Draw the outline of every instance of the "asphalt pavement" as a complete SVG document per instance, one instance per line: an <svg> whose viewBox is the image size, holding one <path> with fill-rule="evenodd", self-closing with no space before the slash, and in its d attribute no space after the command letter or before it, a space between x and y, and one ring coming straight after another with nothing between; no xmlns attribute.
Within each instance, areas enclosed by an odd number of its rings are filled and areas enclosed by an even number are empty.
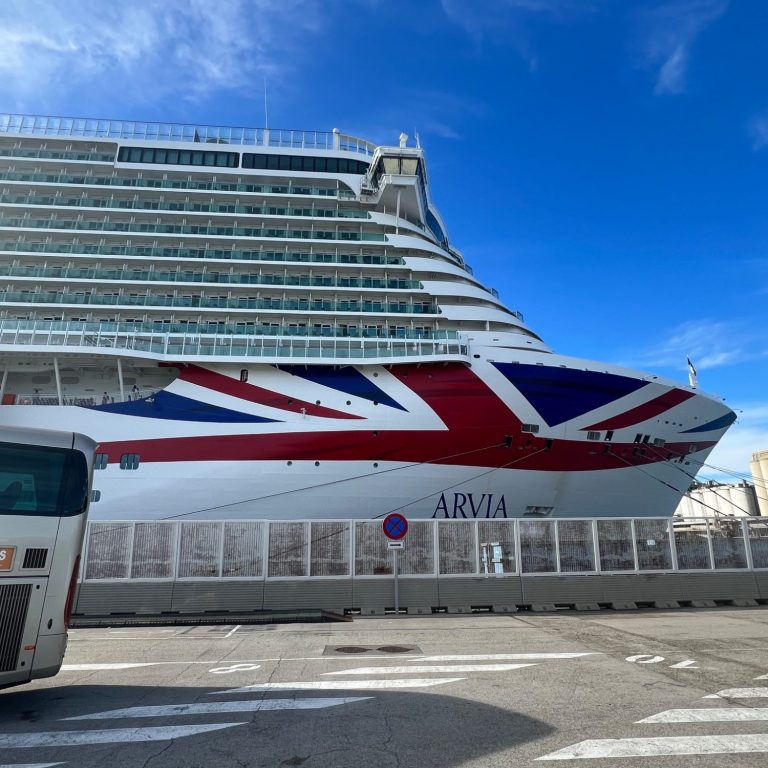
<svg viewBox="0 0 768 768"><path fill-rule="evenodd" d="M58 677L0 692L0 767L65 765L80 768L133 768L299 766L318 768L501 766L591 765L608 768L678 768L761 767L768 764L768 608L746 609L722 608L697 610L496 615L492 614L362 618L350 623L107 628L72 630L64 668Z"/></svg>

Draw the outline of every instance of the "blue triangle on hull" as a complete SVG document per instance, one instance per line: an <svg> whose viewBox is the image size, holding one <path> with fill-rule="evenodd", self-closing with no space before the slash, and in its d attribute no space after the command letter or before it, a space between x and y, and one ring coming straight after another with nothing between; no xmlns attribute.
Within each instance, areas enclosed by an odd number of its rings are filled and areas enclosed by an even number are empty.
<svg viewBox="0 0 768 768"><path fill-rule="evenodd" d="M337 368L325 366L279 365L280 369L323 386L354 396L394 408L405 411L406 409L383 391L355 368L348 366Z"/></svg>
<svg viewBox="0 0 768 768"><path fill-rule="evenodd" d="M626 376L569 368L511 363L494 363L495 367L514 385L536 410L551 428L612 402L645 386L647 382Z"/></svg>
<svg viewBox="0 0 768 768"><path fill-rule="evenodd" d="M159 391L152 397L136 400L90 407L92 410L137 417L188 421L226 423L253 423L274 422L275 420L220 407L164 391Z"/></svg>

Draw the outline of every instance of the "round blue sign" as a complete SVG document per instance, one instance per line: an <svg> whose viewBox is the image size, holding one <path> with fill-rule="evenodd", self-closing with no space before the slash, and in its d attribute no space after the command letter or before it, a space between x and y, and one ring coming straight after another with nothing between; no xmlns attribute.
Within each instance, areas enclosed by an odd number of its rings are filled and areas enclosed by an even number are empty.
<svg viewBox="0 0 768 768"><path fill-rule="evenodd" d="M389 540L400 540L404 538L408 531L408 522L404 515L397 513L390 513L383 519L382 527L384 534Z"/></svg>

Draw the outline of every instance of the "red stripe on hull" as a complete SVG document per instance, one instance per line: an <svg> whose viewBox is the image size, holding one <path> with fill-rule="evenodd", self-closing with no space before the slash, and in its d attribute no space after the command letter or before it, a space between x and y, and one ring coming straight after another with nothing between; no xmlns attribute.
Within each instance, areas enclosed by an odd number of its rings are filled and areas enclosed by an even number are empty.
<svg viewBox="0 0 768 768"><path fill-rule="evenodd" d="M693 397L693 393L677 389L674 389L661 395L626 412L587 427L582 428L582 431L591 430L606 430L621 429L647 420L667 411Z"/></svg>
<svg viewBox="0 0 768 768"><path fill-rule="evenodd" d="M631 444L601 444L590 441L550 440L521 432L521 421L471 370L461 363L437 366L404 365L393 367L392 373L426 402L446 424L446 430L366 430L281 433L171 438L102 443L99 449L108 453L110 462L117 462L123 453L139 453L142 462L319 460L328 461L384 461L454 465L546 471L582 471L616 469L665 461L667 455L678 456L688 451L689 443L668 444L664 450ZM699 443L699 449L710 447L715 442ZM511 446L505 447L506 436L512 436Z"/></svg>
<svg viewBox="0 0 768 768"><path fill-rule="evenodd" d="M179 379L218 392L269 407L307 415L338 419L361 419L362 417L328 408L310 402L288 397L284 394L239 381L230 377L196 365L179 366Z"/></svg>

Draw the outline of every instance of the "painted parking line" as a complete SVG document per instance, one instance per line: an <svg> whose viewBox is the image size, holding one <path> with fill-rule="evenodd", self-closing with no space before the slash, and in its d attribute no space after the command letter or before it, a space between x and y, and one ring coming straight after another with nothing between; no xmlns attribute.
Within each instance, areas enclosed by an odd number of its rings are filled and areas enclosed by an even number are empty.
<svg viewBox="0 0 768 768"><path fill-rule="evenodd" d="M432 655L420 657L418 661L487 661L518 660L540 660L563 659L570 659L603 654L592 652L568 652L558 653L554 652L550 653L515 653L493 654L443 655Z"/></svg>
<svg viewBox="0 0 768 768"><path fill-rule="evenodd" d="M708 695L702 698L768 698L768 687L753 687L751 688L736 688L726 689L719 691L715 694Z"/></svg>
<svg viewBox="0 0 768 768"><path fill-rule="evenodd" d="M131 707L66 718L66 720L89 720L131 718L157 717L244 712L316 709L328 708L367 700L373 697L346 697L342 698L273 699L221 702L206 704L185 704L154 706Z"/></svg>
<svg viewBox="0 0 768 768"><path fill-rule="evenodd" d="M734 708L690 709L671 709L638 721L636 723L684 723L707 722L734 722L763 721L768 720L768 708L732 707Z"/></svg>
<svg viewBox="0 0 768 768"><path fill-rule="evenodd" d="M33 764L4 764L0 765L0 768L51 768L54 766L63 765L63 762L55 762L57 763Z"/></svg>
<svg viewBox="0 0 768 768"><path fill-rule="evenodd" d="M157 665L153 662L148 662L136 663L133 662L129 663L99 663L62 665L61 672L84 671L104 671L121 670L147 667Z"/></svg>
<svg viewBox="0 0 768 768"><path fill-rule="evenodd" d="M91 744L124 743L170 740L233 727L244 723L221 723L216 724L131 728L88 731L70 731L22 733L0 735L0 748L9 749L76 746Z"/></svg>
<svg viewBox="0 0 768 768"><path fill-rule="evenodd" d="M266 683L252 685L226 690L209 692L213 695L268 691L277 690L367 690L421 688L437 686L466 680L462 677L440 679L418 678L371 680L327 680L321 681Z"/></svg>
<svg viewBox="0 0 768 768"><path fill-rule="evenodd" d="M768 752L768 734L742 734L729 736L708 736L645 738L586 740L536 759L539 760L566 760L600 758L647 757L668 756Z"/></svg>
<svg viewBox="0 0 768 768"><path fill-rule="evenodd" d="M429 673L453 673L507 671L536 665L535 664L481 664L449 665L422 665L383 667L363 667L323 673L325 675L342 675L346 674L359 675L390 674Z"/></svg>

